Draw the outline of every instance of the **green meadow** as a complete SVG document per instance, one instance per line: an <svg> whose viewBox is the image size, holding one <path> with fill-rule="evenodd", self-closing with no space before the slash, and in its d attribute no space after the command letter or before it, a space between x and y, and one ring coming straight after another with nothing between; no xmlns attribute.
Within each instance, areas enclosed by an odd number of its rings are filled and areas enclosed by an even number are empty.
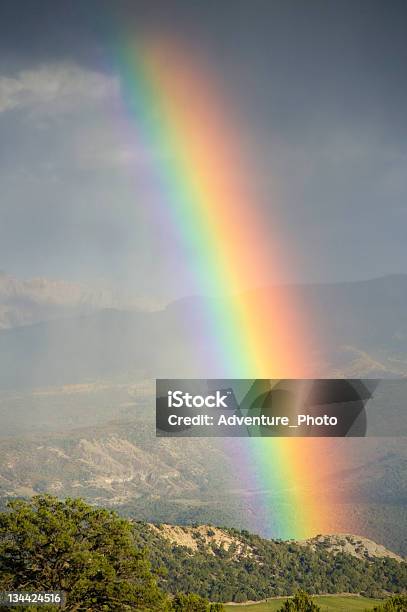
<svg viewBox="0 0 407 612"><path fill-rule="evenodd" d="M373 607L381 602L380 600L367 598L359 596L317 596L312 599L321 607L321 612L363 612L366 610L371 610ZM225 609L231 612L274 612L280 609L286 599L285 597L255 604L243 605L226 605Z"/></svg>

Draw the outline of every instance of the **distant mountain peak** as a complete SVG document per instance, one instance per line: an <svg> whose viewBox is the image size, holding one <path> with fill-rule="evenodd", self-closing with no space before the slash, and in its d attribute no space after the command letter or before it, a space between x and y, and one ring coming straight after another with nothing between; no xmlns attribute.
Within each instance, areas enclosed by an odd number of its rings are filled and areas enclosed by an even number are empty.
<svg viewBox="0 0 407 612"><path fill-rule="evenodd" d="M157 307L153 302L145 299L128 296L114 291L107 287L88 286L81 283L43 277L35 277L28 279L22 279L9 275L4 271L0 271L0 329L8 329L56 319L67 316L74 317L79 315L92 313L102 309L111 308L150 311Z"/></svg>
<svg viewBox="0 0 407 612"><path fill-rule="evenodd" d="M323 549L333 554L345 553L360 559L387 558L391 558L401 562L405 561L401 556L389 550L383 546L365 537L347 533L341 533L337 534L321 534L305 540L297 542L298 544L309 547L315 551Z"/></svg>

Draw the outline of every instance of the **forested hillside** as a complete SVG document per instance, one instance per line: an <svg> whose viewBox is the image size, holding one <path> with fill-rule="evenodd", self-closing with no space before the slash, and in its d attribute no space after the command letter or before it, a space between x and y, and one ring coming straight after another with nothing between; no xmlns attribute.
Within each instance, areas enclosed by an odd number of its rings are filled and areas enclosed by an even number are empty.
<svg viewBox="0 0 407 612"><path fill-rule="evenodd" d="M304 542L266 540L245 531L218 528L206 525L184 527L161 524L136 523L120 517L113 511L91 506L79 499L60 500L49 496L36 496L29 501L14 500L0 514L0 591L20 590L29 591L64 591L67 595L69 609L98 610L210 610L210 602L216 603L212 610L220 610L219 602L240 602L294 594L301 590L310 593L354 593L378 597L402 593L407 583L407 564L405 560L368 540L351 535L323 537ZM183 594L193 596L199 607L190 607Z"/></svg>
<svg viewBox="0 0 407 612"><path fill-rule="evenodd" d="M166 572L159 582L163 589L172 592L177 589L187 592L192 590L214 601L236 601L259 600L269 597L294 594L300 588L312 593L360 593L370 596L381 596L402 591L407 583L407 565L403 559L381 549L375 557L377 549L371 541L355 536L326 536L319 541L301 542L267 540L243 530L227 529L222 530L209 526L183 527L153 526L138 522L134 527L137 542L149 549L153 567L165 566Z"/></svg>

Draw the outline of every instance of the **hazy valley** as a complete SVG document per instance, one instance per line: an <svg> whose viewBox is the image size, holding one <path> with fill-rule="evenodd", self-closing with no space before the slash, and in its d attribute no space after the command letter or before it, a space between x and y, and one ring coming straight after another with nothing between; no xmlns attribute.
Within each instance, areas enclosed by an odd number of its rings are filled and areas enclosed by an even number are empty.
<svg viewBox="0 0 407 612"><path fill-rule="evenodd" d="M198 341L205 349L205 338L195 332L202 328L203 307L200 298L189 298L153 312L102 310L75 317L64 317L0 331L0 489L2 497L27 496L41 492L83 497L94 503L113 506L129 516L142 520L188 524L198 522L247 528L267 536L273 535L265 518L256 512L258 495L279 512L285 512L283 500L273 497L273 490L243 489L238 477L239 467L225 445L215 440L156 440L154 428L154 377L196 374L193 356ZM312 357L325 361L327 373L334 376L403 377L407 374L407 315L403 306L407 301L407 277L399 276L358 283L302 287L303 298L312 309L326 339L324 353ZM406 518L406 475L407 455L403 438L332 439L328 452L342 460L333 467L321 468L320 480L323 484L326 497L337 500L338 517L343 515L344 530L350 510L359 516L363 534L403 554L407 552L402 526Z"/></svg>

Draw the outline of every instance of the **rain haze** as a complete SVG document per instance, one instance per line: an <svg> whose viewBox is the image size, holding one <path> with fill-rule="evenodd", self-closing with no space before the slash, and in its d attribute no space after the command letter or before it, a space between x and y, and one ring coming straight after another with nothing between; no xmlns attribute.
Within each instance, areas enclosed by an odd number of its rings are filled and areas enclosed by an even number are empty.
<svg viewBox="0 0 407 612"><path fill-rule="evenodd" d="M219 525L242 528L267 537L296 540L320 534L353 534L368 537L402 555L407 554L405 469L406 457L407 297L407 2L393 0L96 0L0 0L0 511L8 499L51 493L61 498L77 497L149 523ZM382 437L369 436L371 405L356 401L356 424L349 437L297 440L218 439L162 440L156 434L156 379L182 381L215 379L223 391L233 387L226 381L256 379L250 409L271 408L271 381L296 379L275 390L297 406L296 389L327 411L333 404L353 404L352 380L375 379L373 408ZM271 590L246 590L248 600L293 592L294 586L307 586L313 572L326 565L325 539L317 561L293 562L291 543L282 557L273 553L257 564L256 539L238 543L242 562L235 582L240 588L245 574ZM318 576L311 593L354 590L354 564L346 563L349 579L341 581L334 557L326 588ZM199 586L218 561L234 567L237 556L210 550L209 565L190 577ZM381 572L367 571L369 557L356 546L361 575L375 583ZM270 569L288 559L290 582L280 587L281 567L270 580ZM403 582L395 572L384 593ZM253 561L267 573L258 581ZM99 576L120 575L103 567ZM229 602L229 590L218 595ZM174 567L184 566L177 555Z"/></svg>
<svg viewBox="0 0 407 612"><path fill-rule="evenodd" d="M291 261L290 278L271 277L263 282L330 282L365 279L393 273L406 273L407 163L407 47L405 2L302 2L262 1L194 2L175 0L168 2L2 2L0 25L0 167L2 191L0 214L0 269L17 278L45 277L123 290L141 299L167 301L192 292L186 281L175 286L170 280L181 273L184 263L179 252L173 248L174 234L158 229L149 213L155 195L146 169L154 165L161 152L127 137L127 119L121 105L122 80L115 68L115 54L124 38L137 40L149 34L174 37L198 53L219 82L224 113L233 106L236 132L247 148L251 177L265 221L281 237Z"/></svg>

